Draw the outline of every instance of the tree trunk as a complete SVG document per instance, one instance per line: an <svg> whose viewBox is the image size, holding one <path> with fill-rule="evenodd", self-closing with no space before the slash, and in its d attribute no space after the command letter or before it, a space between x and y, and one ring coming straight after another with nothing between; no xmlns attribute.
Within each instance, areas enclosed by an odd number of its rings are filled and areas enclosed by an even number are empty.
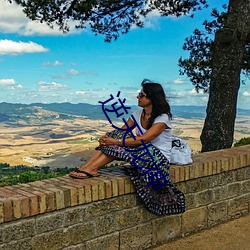
<svg viewBox="0 0 250 250"><path fill-rule="evenodd" d="M206 112L207 113L204 125L200 139L202 144L202 152L217 150L225 148L229 148L232 146L234 135L234 129L236 114L238 92L240 85L240 76L242 63L245 47L250 30L250 0L230 0L226 24L223 29L217 31L212 51L212 74L210 88L209 98Z"/></svg>

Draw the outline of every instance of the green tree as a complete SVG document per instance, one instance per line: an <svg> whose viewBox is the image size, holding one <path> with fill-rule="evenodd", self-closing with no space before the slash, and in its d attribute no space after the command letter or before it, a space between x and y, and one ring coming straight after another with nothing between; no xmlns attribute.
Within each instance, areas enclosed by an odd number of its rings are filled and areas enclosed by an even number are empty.
<svg viewBox="0 0 250 250"><path fill-rule="evenodd" d="M204 30L195 29L192 36L186 38L183 49L190 52L188 59L179 58L179 66L183 68L180 71L181 74L186 74L190 79L197 91L202 90L205 92L210 92L210 84L213 74L213 62L214 56L213 51L216 51L218 44L218 38L217 40L217 45L214 40L215 33L219 38L223 40L220 45L225 50L229 46L235 46L232 34L233 28L238 29L238 26L229 28L227 6L224 6L224 11L220 14L215 8L211 15L215 19L209 22L204 20ZM239 79L233 83L229 76L223 84L223 79L219 79L219 73L213 81L215 91L211 92L211 100L217 100L215 103L209 103L207 111L208 115L203 130L201 138L203 147L202 151L216 150L217 149L231 147L233 140L233 136L235 117L232 111L236 109L237 101L237 97L235 100L235 94L237 95L238 91L237 87L233 89L234 86L239 86ZM232 60L232 55L230 55L231 59L227 64L227 65L234 64L234 66L238 68L237 74L242 73L242 77L249 78L250 72L250 34L249 32L250 26L245 30L246 34L242 48L242 49L237 67ZM241 26L247 25L242 19ZM221 99L219 100L215 99L215 95ZM226 51L231 54L230 48ZM209 120L208 116L213 116ZM213 122L218 122L216 126ZM224 95L222 90L226 91ZM220 71L224 72L225 68ZM233 75L236 71L232 71ZM238 36L241 35L239 31ZM225 104L229 105L224 107ZM233 55L236 57L239 55Z"/></svg>
<svg viewBox="0 0 250 250"><path fill-rule="evenodd" d="M240 84L240 75L244 58L245 47L249 37L250 17L250 0L229 0L229 5L225 21L221 27L216 31L211 53L211 72L207 72L211 80L209 82L209 98L207 108L207 114L201 136L202 147L202 151L208 151L231 147L233 141L234 127L236 115L237 97ZM88 24L95 34L101 34L105 35L105 40L110 41L129 31L133 24L143 28L143 17L147 16L151 11L156 10L163 16L173 15L178 16L190 13L207 6L207 0L170 0L156 1L148 0L144 1L140 0L126 0L122 1L114 0L106 0L102 1L98 0L45 0L41 1L35 0L12 0L16 3L22 6L25 13L30 19L45 22L52 27L56 24L66 33L69 29L69 21L77 21L77 28L85 28ZM205 89L206 90L205 86L199 85Z"/></svg>
<svg viewBox="0 0 250 250"><path fill-rule="evenodd" d="M44 0L40 1L36 0L7 0L22 6L25 14L32 20L38 20L47 23L52 29L56 23L64 33L69 31L69 21L76 21L76 27L81 29L89 26L95 34L101 34L105 35L105 40L109 42L113 39L117 39L120 35L128 32L133 24L139 27L143 27L143 18L150 12L157 9L162 16L166 16L171 15L180 16L207 6L206 1L208 0L173 0L157 1L148 0L144 1L140 0L125 0L121 1L117 0L70 0Z"/></svg>

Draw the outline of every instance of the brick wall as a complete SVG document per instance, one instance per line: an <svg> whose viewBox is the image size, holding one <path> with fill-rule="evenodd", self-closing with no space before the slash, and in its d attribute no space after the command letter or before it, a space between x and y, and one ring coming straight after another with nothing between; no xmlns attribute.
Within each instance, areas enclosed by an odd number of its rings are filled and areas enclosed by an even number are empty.
<svg viewBox="0 0 250 250"><path fill-rule="evenodd" d="M170 175L180 190L186 194L187 212L178 215L157 217L146 210L137 196L129 178L122 173L122 169L103 170L100 177L86 180L78 180L67 177L56 178L32 183L0 188L0 250L25 249L49 250L58 249L68 250L93 249L143 249L162 244L174 238L181 237L224 222L250 212L250 145L205 153L194 156L194 164L184 166L171 166Z"/></svg>

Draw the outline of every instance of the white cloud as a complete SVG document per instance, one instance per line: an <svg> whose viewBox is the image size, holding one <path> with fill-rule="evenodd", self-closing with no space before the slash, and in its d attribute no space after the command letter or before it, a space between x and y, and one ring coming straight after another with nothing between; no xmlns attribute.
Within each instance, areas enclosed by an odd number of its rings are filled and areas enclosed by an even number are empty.
<svg viewBox="0 0 250 250"><path fill-rule="evenodd" d="M55 91L55 90L57 91L64 90L68 88L66 85L62 85L62 84L54 82L49 83L42 81L38 83L39 89L39 91Z"/></svg>
<svg viewBox="0 0 250 250"><path fill-rule="evenodd" d="M75 76L80 74L80 72L74 69L69 69L68 72L68 74Z"/></svg>
<svg viewBox="0 0 250 250"><path fill-rule="evenodd" d="M43 65L46 66L62 66L63 64L63 63L57 60L53 61L55 62L51 62L47 61L49 62L44 62Z"/></svg>
<svg viewBox="0 0 250 250"><path fill-rule="evenodd" d="M185 82L185 81L181 79L180 79L173 80L173 83L176 84L184 84Z"/></svg>
<svg viewBox="0 0 250 250"><path fill-rule="evenodd" d="M19 83L16 87L19 89L23 89L24 87L20 84Z"/></svg>
<svg viewBox="0 0 250 250"><path fill-rule="evenodd" d="M250 96L250 92L246 91L245 91L241 94L244 96L249 97Z"/></svg>
<svg viewBox="0 0 250 250"><path fill-rule="evenodd" d="M0 79L0 85L3 86L12 86L16 84L16 81L13 79Z"/></svg>
<svg viewBox="0 0 250 250"><path fill-rule="evenodd" d="M16 42L9 40L0 40L0 55L9 54L14 55L28 53L29 53L47 52L49 50L40 45L30 41L30 42L27 43L23 42Z"/></svg>
<svg viewBox="0 0 250 250"><path fill-rule="evenodd" d="M75 94L78 95L85 95L86 93L86 91L76 91Z"/></svg>
<svg viewBox="0 0 250 250"><path fill-rule="evenodd" d="M61 31L59 30L57 25L56 24L54 29L52 29L45 23L41 23L38 21L33 21L26 17L22 10L22 7L21 7L14 3L14 2L10 4L10 3L4 0L0 0L0 32L5 33L18 33L18 34L27 36L34 35L41 35L39 36L48 35L66 35ZM69 24L71 32L68 33L81 33L82 30L77 30L73 27L75 27L75 22L71 21L73 22L69 22Z"/></svg>

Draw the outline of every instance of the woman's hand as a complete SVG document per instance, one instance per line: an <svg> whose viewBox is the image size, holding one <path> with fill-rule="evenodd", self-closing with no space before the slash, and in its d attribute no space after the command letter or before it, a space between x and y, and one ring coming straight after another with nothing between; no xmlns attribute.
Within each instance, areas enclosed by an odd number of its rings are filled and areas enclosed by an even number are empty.
<svg viewBox="0 0 250 250"><path fill-rule="evenodd" d="M107 136L106 135L102 137L99 139L99 145L102 147L114 145L117 145L118 140Z"/></svg>

